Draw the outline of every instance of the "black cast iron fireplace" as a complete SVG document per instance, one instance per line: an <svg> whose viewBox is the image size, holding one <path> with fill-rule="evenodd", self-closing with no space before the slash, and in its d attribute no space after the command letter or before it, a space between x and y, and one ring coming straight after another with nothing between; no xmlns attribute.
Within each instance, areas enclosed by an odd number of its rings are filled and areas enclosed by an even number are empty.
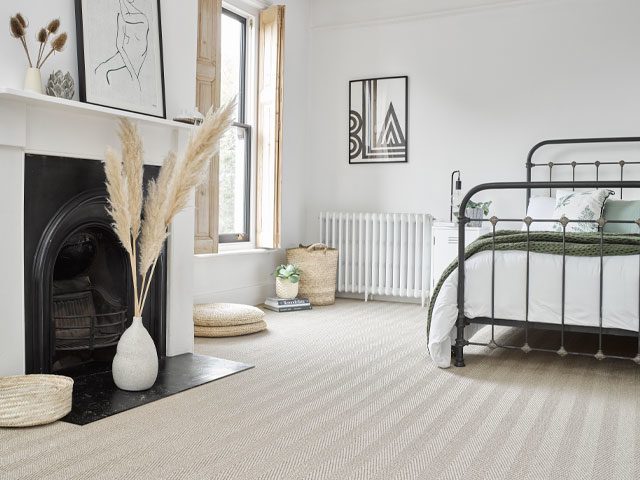
<svg viewBox="0 0 640 480"><path fill-rule="evenodd" d="M130 323L133 315L133 301L128 257L111 228L111 220L106 212L107 199L104 185L105 179L101 162L93 160L27 155L25 161L25 225L24 229L26 369L27 373L82 372L84 368L95 364L110 365L119 337ZM143 314L143 320L156 344L160 357L165 355L166 253L162 253ZM157 175L159 167L145 166L145 182Z"/></svg>

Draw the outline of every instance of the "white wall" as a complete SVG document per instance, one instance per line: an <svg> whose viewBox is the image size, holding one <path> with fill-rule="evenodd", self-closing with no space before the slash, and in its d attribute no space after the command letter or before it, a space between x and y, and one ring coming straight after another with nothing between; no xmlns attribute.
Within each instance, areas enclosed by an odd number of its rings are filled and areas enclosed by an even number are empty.
<svg viewBox="0 0 640 480"><path fill-rule="evenodd" d="M225 253L214 255L197 255L194 264L194 303L227 302L255 305L262 303L269 296L273 296L275 290L273 274L276 265L282 261L280 250L258 252L252 251Z"/></svg>
<svg viewBox="0 0 640 480"><path fill-rule="evenodd" d="M311 65L311 39L310 35L311 13L311 2L307 0L283 0L286 6L285 19L285 43L283 119L283 146L282 159L283 163L282 182L282 210L283 228L282 235L284 247L298 246L303 236L306 223L306 193L309 185L308 168L311 158L309 147L311 136L309 125L309 99L311 95L309 80L309 69Z"/></svg>
<svg viewBox="0 0 640 480"><path fill-rule="evenodd" d="M309 130L312 134L304 177L307 206L306 242L317 237L317 213L322 210L363 211L428 212L442 218L448 217L449 176L452 169L462 169L465 190L478 183L505 180L524 180L527 149L541 139L552 137L638 135L640 127L640 63L638 59L640 3L634 0L477 1L369 0L314 0L312 12ZM348 80L389 75L409 75L409 164L349 165L347 133ZM489 194L502 208L523 217L523 195L511 196Z"/></svg>
<svg viewBox="0 0 640 480"><path fill-rule="evenodd" d="M465 189L484 181L523 180L525 155L529 147L540 139L552 137L634 135L640 122L640 62L636 61L640 35L635 19L640 18L640 3L633 0L336 0L286 0L283 180L283 246L316 240L319 210L429 212L441 218L448 216L449 173L456 167L462 170ZM350 79L401 74L409 75L409 164L349 165L347 158L347 123L348 83ZM237 254L195 258L195 301L236 301L256 304L273 291L272 269L283 257L282 251L245 255ZM162 0L168 114L193 106L194 96L197 1ZM0 16L6 18L20 8L35 27L58 15L71 38L75 38L73 0L0 2ZM21 87L25 63L18 42L6 35L0 37L0 85ZM73 40L65 52L46 67L70 70L77 79L75 44ZM505 195L488 196L520 210L522 195L507 203Z"/></svg>
<svg viewBox="0 0 640 480"><path fill-rule="evenodd" d="M65 51L52 56L43 67L43 84L45 84L51 72L55 70L70 71L76 83L76 100L78 96L78 78L74 0L29 0L28 2L12 1L0 1L0 18L7 20L3 31L0 35L0 57L2 64L0 71L0 86L16 88L22 88L25 70L28 65L24 51L19 41L10 36L8 30L8 18L19 11L27 18L30 24L27 35L32 57L36 52L35 36L40 27L46 25L52 18L61 18L61 31L68 32L69 38ZM197 23L197 0L161 0L161 8L163 35L163 52L164 56L167 117L172 118L185 109L192 109L195 104L195 82Z"/></svg>

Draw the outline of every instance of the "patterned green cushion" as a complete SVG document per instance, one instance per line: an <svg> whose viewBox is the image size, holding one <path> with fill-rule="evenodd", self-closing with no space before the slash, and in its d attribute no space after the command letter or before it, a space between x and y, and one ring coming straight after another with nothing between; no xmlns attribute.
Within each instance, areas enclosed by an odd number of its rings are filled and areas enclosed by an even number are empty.
<svg viewBox="0 0 640 480"><path fill-rule="evenodd" d="M566 228L566 232L598 232L598 225L594 222L601 217L605 201L612 192L606 189L594 190L596 191L580 192L566 191L558 190L556 193L556 206L554 212L554 218L559 219L564 216L573 222L567 224ZM559 223L555 223L553 228L556 232L563 230Z"/></svg>
<svg viewBox="0 0 640 480"><path fill-rule="evenodd" d="M634 221L640 219L640 200L609 200L605 202L604 211L604 218L607 220L630 220ZM603 230L607 233L640 234L640 228L635 224L626 224L606 223Z"/></svg>

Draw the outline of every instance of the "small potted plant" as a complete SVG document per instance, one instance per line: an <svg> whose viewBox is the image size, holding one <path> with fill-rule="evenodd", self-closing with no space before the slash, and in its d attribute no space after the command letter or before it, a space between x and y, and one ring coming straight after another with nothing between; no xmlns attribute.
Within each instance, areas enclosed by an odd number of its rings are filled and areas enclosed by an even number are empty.
<svg viewBox="0 0 640 480"><path fill-rule="evenodd" d="M483 218L489 214L489 208L492 202L491 201L483 202L478 202L468 201L465 212L467 217L471 220L468 225L471 227L482 227L482 222L478 221Z"/></svg>
<svg viewBox="0 0 640 480"><path fill-rule="evenodd" d="M285 299L292 299L297 297L301 272L297 266L290 264L284 265L284 264L277 267L274 274L276 277L276 293L277 297Z"/></svg>

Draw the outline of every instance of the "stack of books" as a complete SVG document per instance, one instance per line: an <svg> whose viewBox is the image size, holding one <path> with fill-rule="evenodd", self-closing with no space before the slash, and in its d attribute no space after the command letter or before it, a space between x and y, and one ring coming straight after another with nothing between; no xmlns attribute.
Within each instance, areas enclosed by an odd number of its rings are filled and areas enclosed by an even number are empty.
<svg viewBox="0 0 640 480"><path fill-rule="evenodd" d="M304 298L287 299L283 299L275 297L270 297L265 300L265 307L270 310L278 312L289 312L294 311L309 310L312 308L310 303L308 299Z"/></svg>

